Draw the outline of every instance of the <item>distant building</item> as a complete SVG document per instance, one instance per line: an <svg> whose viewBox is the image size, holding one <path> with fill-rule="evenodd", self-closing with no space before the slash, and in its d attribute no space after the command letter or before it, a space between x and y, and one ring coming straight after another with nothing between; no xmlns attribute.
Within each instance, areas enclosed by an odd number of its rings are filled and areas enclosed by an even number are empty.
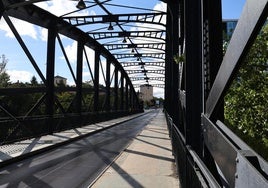
<svg viewBox="0 0 268 188"><path fill-rule="evenodd" d="M238 21L237 19L226 19L222 21L222 25L223 33L224 36L223 37L228 40L230 40L231 37L234 31Z"/></svg>
<svg viewBox="0 0 268 188"><path fill-rule="evenodd" d="M152 86L148 84L144 84L146 85L141 85L140 88L140 93L139 95L140 99L144 101L144 102L147 101L151 101L153 98L153 86Z"/></svg>
<svg viewBox="0 0 268 188"><path fill-rule="evenodd" d="M57 86L66 86L67 84L67 78L66 78L59 76L55 76L54 79L54 85Z"/></svg>

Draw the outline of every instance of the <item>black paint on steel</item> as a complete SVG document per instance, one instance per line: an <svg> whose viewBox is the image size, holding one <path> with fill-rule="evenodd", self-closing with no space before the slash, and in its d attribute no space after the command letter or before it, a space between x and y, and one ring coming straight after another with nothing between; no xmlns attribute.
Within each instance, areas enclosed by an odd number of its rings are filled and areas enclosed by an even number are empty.
<svg viewBox="0 0 268 188"><path fill-rule="evenodd" d="M99 72L100 56L99 49L96 49L95 52L95 56L94 73L94 112L98 112L99 108Z"/></svg>
<svg viewBox="0 0 268 188"><path fill-rule="evenodd" d="M203 98L204 102L207 99L209 91L210 91L211 85L214 81L219 68L222 61L223 54L222 47L223 46L222 41L222 25L221 4L221 0L204 0L203 3L203 63ZM204 145L203 152L204 163L208 166L207 167L221 185L226 184L225 182L222 182L213 157L206 145ZM211 121L215 122L217 118L223 120L224 116L224 111L223 100L218 106L213 115Z"/></svg>
<svg viewBox="0 0 268 188"><path fill-rule="evenodd" d="M165 23L161 22L163 18L163 15L165 15L165 11L160 13L147 13L127 14L123 14L103 15L83 16L75 16L77 17L68 16L62 17L71 24L75 26L79 26L91 24L107 23L112 22L118 22L129 23L133 22L138 23L143 23L166 26L165 25ZM157 19L155 18L160 18L161 19Z"/></svg>
<svg viewBox="0 0 268 188"><path fill-rule="evenodd" d="M121 75L121 81L120 96L120 101L121 99L120 104L120 110L123 111L124 111L124 92L125 94L124 89L124 82L125 80L122 74Z"/></svg>
<svg viewBox="0 0 268 188"><path fill-rule="evenodd" d="M124 95L125 101L125 110L128 111L129 107L129 85L127 80L126 79L125 86L125 97Z"/></svg>
<svg viewBox="0 0 268 188"><path fill-rule="evenodd" d="M55 47L56 35L56 31L54 27L52 25L52 27L48 29L48 34L47 53L47 61L46 80L46 91L47 95L46 102L46 112L48 116L48 120L47 124L49 127L48 133L52 134L54 130L53 114L54 116L55 92L54 88L55 88L54 82L55 62Z"/></svg>
<svg viewBox="0 0 268 188"><path fill-rule="evenodd" d="M201 129L201 124L202 102L202 77L201 73L202 67L202 30L202 24L201 20L202 16L201 11L201 2L193 0L186 0L185 3L185 46L186 68L186 89L186 144L188 144L196 151L199 156L202 152L202 148Z"/></svg>
<svg viewBox="0 0 268 188"><path fill-rule="evenodd" d="M119 103L118 96L118 71L117 67L115 67L115 71L114 84L114 110L117 111L118 109L118 101Z"/></svg>
<svg viewBox="0 0 268 188"><path fill-rule="evenodd" d="M5 8L2 1L0 1L0 20L1 20L3 13L5 10Z"/></svg>
<svg viewBox="0 0 268 188"><path fill-rule="evenodd" d="M111 80L110 76L111 78L110 74L111 68L111 63L110 59L107 59L106 64L106 100L105 105L105 109L108 113L110 110L111 105L110 102L111 100L110 99L111 95L109 94L111 93L110 90L111 88L110 87L111 83L110 78Z"/></svg>
<svg viewBox="0 0 268 188"><path fill-rule="evenodd" d="M77 58L76 75L76 81L77 79L76 86L76 114L77 112L80 116L81 115L82 109L82 85L83 79L82 81L83 63L83 56L84 44L82 39L80 39L77 43Z"/></svg>
<svg viewBox="0 0 268 188"><path fill-rule="evenodd" d="M4 13L3 16L6 22L9 26L9 27L12 31L17 40L27 56L30 61L40 77L44 84L45 82L46 84L46 80L44 76L38 66L33 57L28 49L26 45L23 41L21 37L18 32L14 26L12 22L6 13Z"/></svg>

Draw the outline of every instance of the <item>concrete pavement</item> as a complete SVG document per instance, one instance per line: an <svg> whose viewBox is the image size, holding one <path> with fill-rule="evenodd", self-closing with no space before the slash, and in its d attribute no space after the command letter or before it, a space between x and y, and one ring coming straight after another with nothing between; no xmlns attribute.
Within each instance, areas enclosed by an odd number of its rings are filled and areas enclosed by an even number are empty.
<svg viewBox="0 0 268 188"><path fill-rule="evenodd" d="M149 123L145 128L134 140L127 149L125 149L117 159L99 178L91 187L96 188L127 188L133 187L138 188L142 187L163 188L171 188L180 187L175 167L174 158L172 154L171 145L164 114L160 111L156 118Z"/></svg>

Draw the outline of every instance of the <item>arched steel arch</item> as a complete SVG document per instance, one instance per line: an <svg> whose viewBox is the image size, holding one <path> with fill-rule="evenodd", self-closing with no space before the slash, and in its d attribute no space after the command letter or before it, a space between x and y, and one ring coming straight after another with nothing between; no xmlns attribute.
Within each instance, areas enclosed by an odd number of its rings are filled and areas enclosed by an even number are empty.
<svg viewBox="0 0 268 188"><path fill-rule="evenodd" d="M0 88L1 96L5 96L40 93L42 95L31 108L20 117L10 111L5 101L0 101L0 108L1 112L5 116L4 121L1 122L1 126L5 124L11 125L8 135L0 138L0 142L4 143L28 137L34 137L41 134L46 134L61 130L79 126L96 121L112 118L128 114L142 111L138 97L131 82L130 78L116 58L102 45L92 38L85 32L72 25L60 18L34 5L25 2L15 1L19 4L13 4L14 2L3 0L1 2L1 19L5 19L21 47L39 76L43 82L43 86L32 88ZM48 33L46 59L47 59L46 68L46 75L43 74L33 56L19 34L11 20L10 16L33 24L47 29ZM72 76L75 82L75 87L69 87L59 88L54 86L55 68L55 45L57 41L62 50ZM61 41L60 34L77 41L77 49L76 72L73 71ZM83 61L86 61L91 73L93 83L93 87L83 85L82 81L83 67ZM61 93L63 92L75 94L67 109L61 102L57 99L56 93ZM95 51L95 55L94 70L91 70L88 59L85 47L89 47ZM105 82L104 86L100 86L100 72L102 72ZM101 57L106 58L106 70L103 69ZM45 105L43 112L37 113L37 109ZM91 103L85 103L85 97L90 97ZM112 75L111 65L115 66ZM35 126L38 122L39 128ZM100 98L106 96L101 100ZM33 116L30 114L37 114Z"/></svg>

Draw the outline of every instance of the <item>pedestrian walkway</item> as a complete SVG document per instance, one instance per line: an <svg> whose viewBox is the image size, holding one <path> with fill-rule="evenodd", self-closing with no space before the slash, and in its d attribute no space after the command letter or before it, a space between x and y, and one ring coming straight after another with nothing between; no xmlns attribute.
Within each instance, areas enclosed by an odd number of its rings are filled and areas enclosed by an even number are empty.
<svg viewBox="0 0 268 188"><path fill-rule="evenodd" d="M76 128L52 134L25 140L22 141L0 146L0 167L6 164L25 157L41 152L66 143L82 137L116 125L124 122L139 116L143 115L144 113L136 114L115 119L103 122L88 125L80 128ZM146 113L149 111L145 112Z"/></svg>
<svg viewBox="0 0 268 188"><path fill-rule="evenodd" d="M98 180L91 185L94 188L125 188L132 187L139 188L143 187L154 188L172 188L179 187L179 184L174 161L174 158L172 154L171 143L168 132L164 113L160 112L145 128L121 154L107 170L100 176Z"/></svg>

